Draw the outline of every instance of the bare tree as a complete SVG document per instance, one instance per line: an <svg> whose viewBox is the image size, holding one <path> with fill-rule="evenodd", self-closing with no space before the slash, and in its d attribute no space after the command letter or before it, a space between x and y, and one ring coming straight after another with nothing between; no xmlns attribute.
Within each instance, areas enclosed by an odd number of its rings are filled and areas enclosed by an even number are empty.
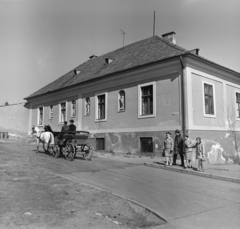
<svg viewBox="0 0 240 229"><path fill-rule="evenodd" d="M235 154L236 154L237 163L240 163L239 151L240 141L240 134L238 130L237 132L238 125L237 125L239 121L238 119L240 119L240 105L238 108L235 106L235 102L231 101L231 102L226 104L223 108L225 117L225 125L229 133L231 138L233 139L234 145Z"/></svg>

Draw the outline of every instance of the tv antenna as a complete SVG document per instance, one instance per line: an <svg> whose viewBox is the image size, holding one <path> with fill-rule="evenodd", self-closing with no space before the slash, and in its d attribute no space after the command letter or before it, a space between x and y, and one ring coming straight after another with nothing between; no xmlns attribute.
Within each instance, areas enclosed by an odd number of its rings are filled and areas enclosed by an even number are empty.
<svg viewBox="0 0 240 229"><path fill-rule="evenodd" d="M121 29L120 29L122 33L123 37L123 48L124 46L125 35L126 33Z"/></svg>
<svg viewBox="0 0 240 229"><path fill-rule="evenodd" d="M153 36L155 36L155 11L154 11L153 24Z"/></svg>

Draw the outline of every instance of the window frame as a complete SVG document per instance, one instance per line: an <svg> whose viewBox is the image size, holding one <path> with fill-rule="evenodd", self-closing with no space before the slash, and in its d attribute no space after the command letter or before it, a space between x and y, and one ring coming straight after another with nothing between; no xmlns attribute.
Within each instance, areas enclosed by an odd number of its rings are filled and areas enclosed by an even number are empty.
<svg viewBox="0 0 240 229"><path fill-rule="evenodd" d="M239 122L240 118L240 104L239 102L239 106L238 108L237 106L238 102L237 104L237 96L235 95L239 94L240 96L240 91L237 90L236 89L234 94L235 96L235 106L236 120L238 120ZM238 110L239 107L239 111Z"/></svg>
<svg viewBox="0 0 240 229"><path fill-rule="evenodd" d="M151 118L156 117L156 82L154 81L155 82L150 82L138 85L138 118ZM152 91L153 96L152 94L153 100L153 106L152 104L153 113L151 114L143 115L142 108L142 88L147 87L149 86L152 86L153 92Z"/></svg>
<svg viewBox="0 0 240 229"><path fill-rule="evenodd" d="M51 119L52 121L53 117L53 105L50 105L49 108L49 119Z"/></svg>
<svg viewBox="0 0 240 229"><path fill-rule="evenodd" d="M216 118L216 102L215 98L216 100L215 91L215 86L214 84L209 82L203 81L202 85L203 97L203 111L204 117L215 118ZM205 84L208 85L212 86L213 92L213 105L214 113L212 114L207 114L206 111L205 96Z"/></svg>
<svg viewBox="0 0 240 229"><path fill-rule="evenodd" d="M95 94L95 122L102 122L107 121L107 117L108 103L108 93L106 92L103 93ZM105 108L104 113L105 111L105 115L104 119L99 119L98 106L99 102L98 104L99 100L99 96L103 96L104 95L105 97Z"/></svg>
<svg viewBox="0 0 240 229"><path fill-rule="evenodd" d="M62 124L65 122L63 121L67 121L67 101L63 101L59 102L59 123ZM61 110L61 104L62 104L65 103L65 109L66 107L65 111L66 109L65 114L65 119L66 120L62 121L61 116L62 115Z"/></svg>
<svg viewBox="0 0 240 229"><path fill-rule="evenodd" d="M37 118L37 125L40 126L44 126L44 106L38 106L37 111L37 115L38 113ZM42 108L42 123L41 125L39 121L40 115L40 108Z"/></svg>
<svg viewBox="0 0 240 229"><path fill-rule="evenodd" d="M118 112L125 112L126 110L126 94L125 90L120 90L118 93L118 101L117 99L118 103ZM123 100L124 106L123 108L120 108L120 100L121 92L123 92L124 98L124 102Z"/></svg>

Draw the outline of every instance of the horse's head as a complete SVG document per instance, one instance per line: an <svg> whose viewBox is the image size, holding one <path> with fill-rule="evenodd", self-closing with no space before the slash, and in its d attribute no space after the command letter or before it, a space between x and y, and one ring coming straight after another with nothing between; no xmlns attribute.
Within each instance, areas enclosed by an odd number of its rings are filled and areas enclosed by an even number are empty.
<svg viewBox="0 0 240 229"><path fill-rule="evenodd" d="M32 128L32 130L31 134L36 134L34 133L38 134L39 132L39 128L37 126L33 125Z"/></svg>

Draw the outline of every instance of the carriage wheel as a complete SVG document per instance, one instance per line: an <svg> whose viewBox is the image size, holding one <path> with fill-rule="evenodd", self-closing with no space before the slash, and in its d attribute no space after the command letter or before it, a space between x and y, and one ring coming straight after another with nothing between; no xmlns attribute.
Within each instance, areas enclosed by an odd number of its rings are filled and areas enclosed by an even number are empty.
<svg viewBox="0 0 240 229"><path fill-rule="evenodd" d="M75 155L75 148L73 144L69 142L69 143L66 144L65 151L65 158L68 160L72 161Z"/></svg>
<svg viewBox="0 0 240 229"><path fill-rule="evenodd" d="M84 149L83 147L84 152L83 156L85 160L89 160L90 161L93 155L93 150L91 149L91 145L87 143L84 147Z"/></svg>
<svg viewBox="0 0 240 229"><path fill-rule="evenodd" d="M53 152L52 156L55 158L56 158L60 157L61 153L61 149L59 145L57 144L55 144L53 148Z"/></svg>

